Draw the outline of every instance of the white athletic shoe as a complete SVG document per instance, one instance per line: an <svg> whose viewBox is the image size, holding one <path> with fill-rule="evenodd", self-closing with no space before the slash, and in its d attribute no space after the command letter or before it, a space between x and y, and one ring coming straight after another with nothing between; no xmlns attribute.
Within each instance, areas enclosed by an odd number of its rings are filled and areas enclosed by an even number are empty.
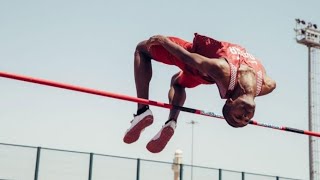
<svg viewBox="0 0 320 180"><path fill-rule="evenodd" d="M162 151L165 147L173 135L176 127L176 121L172 120L170 121L162 127L160 131L155 135L153 139L151 139L147 145L147 148L150 152L154 153L158 153Z"/></svg>
<svg viewBox="0 0 320 180"><path fill-rule="evenodd" d="M130 144L138 140L142 131L153 123L153 115L150 109L148 109L143 113L139 115L135 115L133 120L131 122L131 127L127 130L123 139L124 142Z"/></svg>

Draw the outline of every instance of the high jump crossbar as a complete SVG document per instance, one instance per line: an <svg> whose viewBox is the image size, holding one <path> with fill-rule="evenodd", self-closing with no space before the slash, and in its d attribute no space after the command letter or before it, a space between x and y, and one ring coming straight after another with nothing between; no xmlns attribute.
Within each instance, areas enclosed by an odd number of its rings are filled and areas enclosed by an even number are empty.
<svg viewBox="0 0 320 180"><path fill-rule="evenodd" d="M75 91L101 96L118 99L128 101L134 102L142 104L156 106L169 109L177 109L182 111L196 114L206 116L212 117L220 119L224 119L224 117L213 112L208 112L201 110L180 106L150 100L119 94L98 90L77 86L68 84L51 81L37 78L20 75L4 72L0 72L0 77L18 80L48 86L64 89ZM249 120L249 124L267 128L290 132L311 136L320 137L320 132L315 132L293 128L282 126L277 126L269 124L263 123L258 122L254 120Z"/></svg>

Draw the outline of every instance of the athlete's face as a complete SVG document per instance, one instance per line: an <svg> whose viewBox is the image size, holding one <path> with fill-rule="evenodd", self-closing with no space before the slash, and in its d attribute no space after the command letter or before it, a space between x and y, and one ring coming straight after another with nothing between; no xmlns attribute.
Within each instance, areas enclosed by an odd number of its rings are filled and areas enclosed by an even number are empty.
<svg viewBox="0 0 320 180"><path fill-rule="evenodd" d="M249 120L253 118L255 110L255 105L253 101L253 103L249 103L243 99L241 98L239 98L235 100L230 104L231 106L231 108L229 113L232 118L232 120L228 122L231 126L236 127L242 127L246 126L249 122Z"/></svg>

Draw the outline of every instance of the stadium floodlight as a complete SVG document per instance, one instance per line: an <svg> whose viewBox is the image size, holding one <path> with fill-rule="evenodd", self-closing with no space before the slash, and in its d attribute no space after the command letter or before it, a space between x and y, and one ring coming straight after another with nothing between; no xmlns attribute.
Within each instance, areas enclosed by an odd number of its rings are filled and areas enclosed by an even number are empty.
<svg viewBox="0 0 320 180"><path fill-rule="evenodd" d="M317 25L310 22L307 23L307 26L305 21L297 18L296 20L295 18L296 24L296 29L295 27L296 35L296 41L301 44L305 45L309 47L320 47L320 31L316 29L318 28Z"/></svg>

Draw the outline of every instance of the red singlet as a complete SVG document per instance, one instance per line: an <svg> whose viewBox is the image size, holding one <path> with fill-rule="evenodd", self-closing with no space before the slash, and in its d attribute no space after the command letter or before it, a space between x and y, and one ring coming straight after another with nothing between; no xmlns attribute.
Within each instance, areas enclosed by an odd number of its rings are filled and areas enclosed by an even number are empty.
<svg viewBox="0 0 320 180"><path fill-rule="evenodd" d="M246 49L238 45L226 42L218 41L214 39L196 33L192 43L183 40L175 37L169 37L170 40L184 48L190 52L197 53L206 57L215 59L222 58L226 59L230 67L230 76L231 74L229 85L227 89L217 82L217 84L220 94L221 98L228 98L230 94L234 89L237 83L237 72L241 64L245 64L254 69L255 70L257 83L256 95L258 95L261 91L263 80L264 69L260 61L246 51ZM207 78L201 75L201 73L196 69L185 64L185 63L168 52L166 49L159 45L150 47L150 53L153 59L160 62L171 65L174 65L178 67L182 70L179 75L179 84L185 87L190 88L195 87L201 84L214 84L215 82L211 81Z"/></svg>

